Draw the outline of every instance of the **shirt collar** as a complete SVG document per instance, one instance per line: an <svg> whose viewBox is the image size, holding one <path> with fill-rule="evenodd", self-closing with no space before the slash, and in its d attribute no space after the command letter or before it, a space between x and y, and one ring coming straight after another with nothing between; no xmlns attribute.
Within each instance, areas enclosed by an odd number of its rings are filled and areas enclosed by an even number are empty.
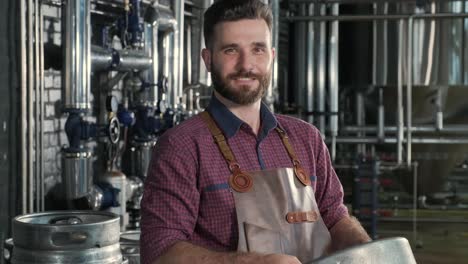
<svg viewBox="0 0 468 264"><path fill-rule="evenodd" d="M213 94L210 101L209 105L206 109L211 115L216 122L227 138L230 138L235 135L241 126L244 122L236 116L221 102ZM262 101L260 112L261 121L262 125L258 138L259 141L266 137L270 131L278 125L278 121L274 115Z"/></svg>

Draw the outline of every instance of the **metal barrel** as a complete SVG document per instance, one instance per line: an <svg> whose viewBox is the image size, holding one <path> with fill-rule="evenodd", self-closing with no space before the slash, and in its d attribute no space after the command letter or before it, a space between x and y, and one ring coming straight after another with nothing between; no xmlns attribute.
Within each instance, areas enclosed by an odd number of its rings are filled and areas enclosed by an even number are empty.
<svg viewBox="0 0 468 264"><path fill-rule="evenodd" d="M90 264L98 263L109 264L121 264L123 258L120 250L119 239L120 232L119 216L108 212L82 211L55 211L41 213L29 214L16 217L13 221L12 229L13 233L14 249L11 263L16 264L48 263L55 264L63 263Z"/></svg>
<svg viewBox="0 0 468 264"><path fill-rule="evenodd" d="M140 247L139 243L140 239L140 230L137 230L133 231L129 231L121 233L120 239L120 243L122 254L124 258L128 259L128 264L140 264Z"/></svg>

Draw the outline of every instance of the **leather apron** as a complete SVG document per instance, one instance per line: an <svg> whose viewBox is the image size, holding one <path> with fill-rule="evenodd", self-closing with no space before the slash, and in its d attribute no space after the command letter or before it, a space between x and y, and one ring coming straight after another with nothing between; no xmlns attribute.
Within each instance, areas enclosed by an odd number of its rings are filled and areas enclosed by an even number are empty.
<svg viewBox="0 0 468 264"><path fill-rule="evenodd" d="M249 252L285 254L295 256L302 262L308 262L325 254L328 250L331 243L330 234L320 214L316 201L309 174L303 169L285 132L279 128L275 128L279 135L292 161L293 168L285 168L248 172L243 171L237 162L224 136L209 113L205 111L200 114L208 126L213 137L227 163L232 174L228 180L234 197L237 216L239 234L238 251Z"/></svg>

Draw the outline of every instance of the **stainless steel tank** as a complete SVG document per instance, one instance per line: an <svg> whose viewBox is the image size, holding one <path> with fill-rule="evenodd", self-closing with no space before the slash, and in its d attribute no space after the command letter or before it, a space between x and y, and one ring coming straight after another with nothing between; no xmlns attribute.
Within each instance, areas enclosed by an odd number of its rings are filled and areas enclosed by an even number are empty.
<svg viewBox="0 0 468 264"><path fill-rule="evenodd" d="M82 211L57 211L53 212L47 212L24 215L14 218L12 227L14 246L13 254L11 263L16 264L30 264L34 263L39 264L45 263L54 264L70 263L79 264L120 264L124 263L120 249L119 240L120 233L119 216L108 212Z"/></svg>
<svg viewBox="0 0 468 264"><path fill-rule="evenodd" d="M374 41L375 71L375 84L380 86L397 85L397 67L398 49L402 47L404 64L402 74L403 83L406 84L409 71L407 61L411 55L411 74L413 85L421 86L436 85L468 85L468 59L465 55L467 47L463 45L468 39L466 32L465 19L461 18L453 18L435 19L428 17L422 18L413 18L412 25L408 25L408 20L404 20L401 33L398 27L400 20L383 20L375 22L377 36ZM424 4L417 4L413 1L401 1L391 5L387 2L377 3L374 9L377 15L400 14L424 14L428 16L449 13L454 14L466 12L463 7L466 1L451 2L447 1L428 1ZM411 45L411 54L408 53L408 45Z"/></svg>
<svg viewBox="0 0 468 264"><path fill-rule="evenodd" d="M398 71L402 72L400 83L406 88L410 79L412 95L412 127L427 126L441 127L447 125L455 125L466 124L468 120L468 68L467 45L463 44L468 40L466 19L460 18L429 18L430 15L465 13L466 1L422 1L418 4L414 1L403 1L392 4L387 2L377 3L374 10L378 15L395 14L426 14L426 18L414 18L412 22L395 20L383 20L375 22L374 51L373 69L374 85L384 87L385 125L395 125L397 118L396 114L398 107L396 101L398 78ZM454 167L463 161L468 151L468 144L412 144L412 159L418 162L418 194L430 194L438 191L442 188L444 179L450 174ZM401 178L408 191L412 189L412 178L410 173L402 173ZM420 134L413 132L413 136L441 137L448 136L440 132ZM398 61L399 50L401 50L402 64L399 70Z"/></svg>
<svg viewBox="0 0 468 264"><path fill-rule="evenodd" d="M134 230L136 231L131 231L123 232L120 237L120 242L122 254L128 261L129 264L139 264L140 262L140 230Z"/></svg>
<svg viewBox="0 0 468 264"><path fill-rule="evenodd" d="M137 176L145 180L151 159L153 148L156 144L156 140L152 140L150 141L133 141L131 146L134 146L134 151L132 151L132 172Z"/></svg>

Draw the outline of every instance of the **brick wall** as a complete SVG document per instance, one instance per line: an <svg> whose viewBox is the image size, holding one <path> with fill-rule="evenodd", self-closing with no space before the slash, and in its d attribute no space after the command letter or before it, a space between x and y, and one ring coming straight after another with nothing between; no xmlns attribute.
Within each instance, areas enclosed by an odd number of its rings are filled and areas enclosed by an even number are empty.
<svg viewBox="0 0 468 264"><path fill-rule="evenodd" d="M64 130L64 125L67 117L61 113L61 71L54 69L46 69L44 75L44 97L45 101L44 108L45 112L44 131L44 150L43 154L44 162L45 189L47 193L56 183L60 181L61 169L61 154L60 150L63 145L68 144ZM43 6L45 20L44 25L44 39L45 43L52 42L56 45L61 45L61 40L60 8L48 6Z"/></svg>

